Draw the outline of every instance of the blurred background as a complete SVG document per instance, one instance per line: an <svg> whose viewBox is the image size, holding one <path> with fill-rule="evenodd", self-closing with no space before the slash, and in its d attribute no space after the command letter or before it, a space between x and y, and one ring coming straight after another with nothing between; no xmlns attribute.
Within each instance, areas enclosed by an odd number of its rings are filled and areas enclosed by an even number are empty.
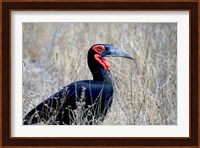
<svg viewBox="0 0 200 148"><path fill-rule="evenodd" d="M115 92L114 101L112 107L103 123L105 125L177 125L177 23L105 23L101 22L99 23L23 23L23 116L40 102L70 83L79 80L92 79L92 76L87 65L87 53L89 49L93 44L102 43L106 43L113 44L117 47L122 49L130 54L135 60L133 61L121 58L107 58L111 66L111 73L113 77L115 85Z"/></svg>

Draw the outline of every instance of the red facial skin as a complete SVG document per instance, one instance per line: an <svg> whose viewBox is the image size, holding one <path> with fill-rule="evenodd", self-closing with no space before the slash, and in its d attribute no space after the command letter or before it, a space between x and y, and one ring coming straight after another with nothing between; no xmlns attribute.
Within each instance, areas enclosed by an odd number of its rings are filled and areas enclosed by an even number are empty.
<svg viewBox="0 0 200 148"><path fill-rule="evenodd" d="M95 50L97 54L98 53L100 55L105 51L105 47L102 45L95 45L97 46L93 46L92 50L93 48L94 52Z"/></svg>
<svg viewBox="0 0 200 148"><path fill-rule="evenodd" d="M97 46L93 46L92 48L97 54L94 55L94 57L98 63L102 65L106 70L110 70L110 65L105 58L104 58L100 55L105 51L105 47L102 45L95 45Z"/></svg>

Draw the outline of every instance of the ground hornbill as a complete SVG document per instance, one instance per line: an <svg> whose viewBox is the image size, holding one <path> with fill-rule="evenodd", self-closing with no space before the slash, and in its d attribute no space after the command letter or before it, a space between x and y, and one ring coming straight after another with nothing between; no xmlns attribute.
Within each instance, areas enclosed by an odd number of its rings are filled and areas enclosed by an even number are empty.
<svg viewBox="0 0 200 148"><path fill-rule="evenodd" d="M93 76L93 80L87 80L77 81L70 84L58 92L54 94L42 102L33 109L24 117L23 122L24 125L28 125L43 122L46 124L52 124L56 125L56 124L60 125L67 124L73 125L78 124L99 124L103 121L106 114L108 110L111 106L113 99L113 84L110 72L110 66L108 62L104 57L122 57L126 58L133 59L133 58L123 51L117 48L110 44L95 44L89 49L88 54L88 65L91 72Z"/></svg>

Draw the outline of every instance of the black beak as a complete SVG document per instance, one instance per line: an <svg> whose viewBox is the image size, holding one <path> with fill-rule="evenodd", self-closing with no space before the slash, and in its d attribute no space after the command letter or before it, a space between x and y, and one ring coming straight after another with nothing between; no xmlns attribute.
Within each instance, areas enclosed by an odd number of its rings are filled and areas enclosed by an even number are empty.
<svg viewBox="0 0 200 148"><path fill-rule="evenodd" d="M117 48L110 44L104 44L104 45L106 49L102 54L101 56L104 57L122 57L126 58L134 60L133 59L127 52L126 52L118 48Z"/></svg>

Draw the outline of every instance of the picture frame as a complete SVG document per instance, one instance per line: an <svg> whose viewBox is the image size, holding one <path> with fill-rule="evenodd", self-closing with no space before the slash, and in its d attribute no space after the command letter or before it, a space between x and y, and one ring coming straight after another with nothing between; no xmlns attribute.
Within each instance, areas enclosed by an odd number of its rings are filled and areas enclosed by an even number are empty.
<svg viewBox="0 0 200 148"><path fill-rule="evenodd" d="M2 100L1 98L2 106L2 126L2 146L198 146L198 76L198 6L198 2L86 2L82 1L80 2L3 2L2 5ZM74 11L86 11L90 10L107 11L137 11L135 10L144 11L189 11L190 15L190 26L189 31L190 33L189 38L190 42L189 57L189 77L189 113L190 111L189 118L190 123L189 134L190 134L189 138L179 137L11 137L12 128L11 125L11 99L12 93L11 89L12 83L11 75L12 71L11 66L12 62L11 55L11 11L24 11L24 13L29 10L38 11L58 11L60 10L65 11L69 10Z"/></svg>

